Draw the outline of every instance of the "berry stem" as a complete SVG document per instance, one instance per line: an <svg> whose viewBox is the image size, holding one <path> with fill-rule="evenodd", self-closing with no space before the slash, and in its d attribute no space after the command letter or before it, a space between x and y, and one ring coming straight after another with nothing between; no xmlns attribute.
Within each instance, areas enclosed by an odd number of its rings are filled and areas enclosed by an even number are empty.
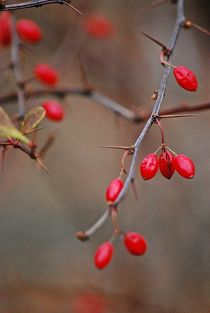
<svg viewBox="0 0 210 313"><path fill-rule="evenodd" d="M162 145L165 144L165 140L163 127L162 126L158 118L157 117L155 121L159 128L161 133L161 137Z"/></svg>

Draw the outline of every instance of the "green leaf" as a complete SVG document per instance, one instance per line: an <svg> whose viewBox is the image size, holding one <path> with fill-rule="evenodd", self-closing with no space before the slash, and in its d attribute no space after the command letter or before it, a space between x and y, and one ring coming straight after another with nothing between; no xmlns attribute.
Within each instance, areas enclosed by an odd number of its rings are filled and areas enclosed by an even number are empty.
<svg viewBox="0 0 210 313"><path fill-rule="evenodd" d="M30 140L17 129L14 127L9 127L1 125L0 126L0 136L1 138L14 139L19 140L25 144L31 143L30 142Z"/></svg>
<svg viewBox="0 0 210 313"><path fill-rule="evenodd" d="M34 129L38 126L45 116L45 112L44 108L40 107L35 107L28 112L25 116L23 121L20 127L20 131L24 134L26 134L30 132L30 131Z"/></svg>

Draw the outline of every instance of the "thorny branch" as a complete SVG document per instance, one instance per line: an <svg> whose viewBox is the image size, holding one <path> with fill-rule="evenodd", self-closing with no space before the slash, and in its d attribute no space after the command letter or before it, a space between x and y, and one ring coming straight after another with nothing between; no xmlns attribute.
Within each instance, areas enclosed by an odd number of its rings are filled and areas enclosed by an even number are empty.
<svg viewBox="0 0 210 313"><path fill-rule="evenodd" d="M49 95L58 97L63 98L67 96L79 96L86 97L111 110L115 113L119 115L132 122L139 123L146 121L149 117L151 113L149 113L137 108L132 110L124 107L123 105L116 101L105 96L99 92L93 89L79 88L72 88L58 87L60 88L55 88L31 90L25 90L25 99L42 97ZM191 105L187 103L183 103L179 105L165 109L160 111L160 115L167 115L179 113L191 112L195 112L202 111L210 109L210 102L207 102ZM0 106L6 106L17 100L17 92L11 92L0 97Z"/></svg>
<svg viewBox="0 0 210 313"><path fill-rule="evenodd" d="M164 69L163 76L161 80L160 85L157 96L157 100L156 100L151 113L144 127L132 147L134 151L132 157L131 163L126 180L125 181L124 186L117 198L115 202L109 207L109 214L114 206L116 209L122 200L126 193L131 183L134 182L135 176L136 166L137 168L138 157L142 141L152 125L156 122L156 117L158 116L165 94L168 80L171 69L171 67L165 66ZM167 62L171 61L173 52L178 38L182 27L185 21L184 10L184 0L178 0L177 5L177 15L176 20L170 39L167 49L167 53L166 58ZM86 236L87 239L90 235L90 230L94 228L92 226L87 232L83 232L83 240ZM102 225L106 219L100 219L97 222L97 229L100 220ZM109 215L103 215L107 219ZM91 236L93 233L91 231ZM79 240L81 238L78 236Z"/></svg>

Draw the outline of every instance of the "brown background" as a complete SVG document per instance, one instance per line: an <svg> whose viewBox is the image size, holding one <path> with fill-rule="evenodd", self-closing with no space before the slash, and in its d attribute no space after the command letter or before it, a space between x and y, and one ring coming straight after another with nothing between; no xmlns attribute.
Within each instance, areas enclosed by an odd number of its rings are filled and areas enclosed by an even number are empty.
<svg viewBox="0 0 210 313"><path fill-rule="evenodd" d="M110 180L119 174L121 152L99 149L100 144L129 145L134 142L143 125L135 125L92 102L84 98L70 96L62 101L66 114L65 120L62 124L44 123L45 129L39 134L41 143L51 131L56 131L57 141L47 155L46 164L54 175L50 177L36 167L33 162L20 152L11 150L6 156L6 163L0 185L0 313L132 313L181 312L206 313L210 311L210 247L209 243L210 157L209 125L210 113L206 111L193 118L163 121L167 142L172 149L190 156L196 162L197 174L193 181L186 181L176 174L170 182L158 174L153 181L143 182L138 173L136 182L140 200L136 202L131 190L121 206L120 221L124 231L133 230L143 233L148 240L149 246L148 253L142 258L132 257L126 253L120 241L116 243L116 251L113 261L107 269L101 272L94 268L92 258L97 246L111 237L111 226L109 221L89 242L83 244L73 237L77 230L88 228L105 210L104 191ZM23 55L25 76L29 77L33 66L38 62L48 62L54 65L60 72L62 86L80 86L81 82L77 59L78 51L89 78L99 91L129 107L139 107L143 110L150 111L153 103L150 97L159 84L163 71L159 64L159 47L138 33L142 30L167 43L175 20L176 6L168 4L141 15L141 9L151 1L123 0L103 1L79 0L72 3L86 14L82 17L64 6L56 5L19 12L15 16L32 18L40 24L44 33L43 43L35 47L29 47L32 52ZM181 33L174 55L174 63L188 66L196 72L199 82L198 93L188 93L177 86L171 75L163 105L169 107L185 101L193 105L209 100L209 37L194 30L188 30ZM102 41L90 38L84 34L82 26L86 15L97 12L106 15L112 20L116 28L115 38ZM188 1L186 3L186 15L208 29L207 1ZM160 143L160 133L154 126L145 138L140 155L140 159L157 148ZM1 74L1 94L14 89L13 75ZM1 66L9 61L9 51L0 49ZM28 101L28 106L41 104L41 98ZM15 104L5 107L10 112L15 112L16 108ZM38 83L31 83L30 88L40 87Z"/></svg>

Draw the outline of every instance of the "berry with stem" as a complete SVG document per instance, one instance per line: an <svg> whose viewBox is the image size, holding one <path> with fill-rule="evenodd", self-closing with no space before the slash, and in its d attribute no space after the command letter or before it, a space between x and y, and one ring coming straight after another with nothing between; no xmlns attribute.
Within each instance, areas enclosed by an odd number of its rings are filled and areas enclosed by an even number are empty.
<svg viewBox="0 0 210 313"><path fill-rule="evenodd" d="M173 71L175 78L178 84L184 89L192 92L197 90L198 86L198 84L196 76L191 70L184 66L176 66Z"/></svg>
<svg viewBox="0 0 210 313"><path fill-rule="evenodd" d="M27 43L31 44L35 44L39 42L42 38L42 31L38 24L37 24L33 21L29 19L20 19L16 24L16 29L17 33L21 40L22 40Z"/></svg>
<svg viewBox="0 0 210 313"><path fill-rule="evenodd" d="M11 14L8 12L2 12L0 15L0 44L3 46L9 46L11 42L12 38L12 27Z"/></svg>
<svg viewBox="0 0 210 313"><path fill-rule="evenodd" d="M124 244L128 252L132 254L132 255L139 256L145 254L145 253L147 249L147 242L144 237L140 234L135 232L129 232L125 234L124 239Z"/></svg>
<svg viewBox="0 0 210 313"><path fill-rule="evenodd" d="M106 190L106 201L111 204L112 203L116 200L122 189L124 185L123 181L119 178L115 178L117 179L112 180Z"/></svg>
<svg viewBox="0 0 210 313"><path fill-rule="evenodd" d="M62 121L64 117L64 111L62 107L59 102L58 102L54 100L49 100L42 103L42 107L45 109L46 113L46 117L51 120L57 122Z"/></svg>
<svg viewBox="0 0 210 313"><path fill-rule="evenodd" d="M173 162L174 156L168 151L164 148L161 153L159 157L159 169L161 173L165 178L170 179L173 175L175 170Z"/></svg>
<svg viewBox="0 0 210 313"><path fill-rule="evenodd" d="M104 269L110 262L112 258L114 249L112 244L109 242L105 242L101 246L100 245L96 251L94 258L94 262L96 267L99 269Z"/></svg>
<svg viewBox="0 0 210 313"><path fill-rule="evenodd" d="M175 156L172 162L175 169L181 176L187 179L191 179L194 177L195 173L195 167L194 163L190 158L183 154L179 154Z"/></svg>
<svg viewBox="0 0 210 313"><path fill-rule="evenodd" d="M140 172L143 179L146 180L152 179L156 174L158 170L158 159L157 155L153 153L154 154L148 154L142 161L140 165Z"/></svg>
<svg viewBox="0 0 210 313"><path fill-rule="evenodd" d="M38 64L34 69L34 73L35 77L43 83L49 85L53 86L57 83L59 78L58 77L57 71L51 66L47 64Z"/></svg>

